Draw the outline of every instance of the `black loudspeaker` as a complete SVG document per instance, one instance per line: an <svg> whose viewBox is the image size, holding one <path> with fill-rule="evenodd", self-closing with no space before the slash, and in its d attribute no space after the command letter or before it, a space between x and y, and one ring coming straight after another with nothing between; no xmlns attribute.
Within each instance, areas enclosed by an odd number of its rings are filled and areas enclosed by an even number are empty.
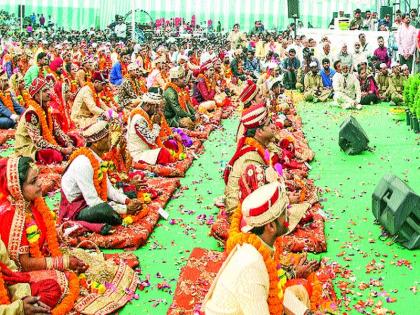
<svg viewBox="0 0 420 315"><path fill-rule="evenodd" d="M288 0L288 18L299 18L299 0Z"/></svg>
<svg viewBox="0 0 420 315"><path fill-rule="evenodd" d="M20 18L24 18L25 16L25 5L18 5L18 12L17 16Z"/></svg>
<svg viewBox="0 0 420 315"><path fill-rule="evenodd" d="M343 122L340 126L339 137L339 145L343 151L350 155L358 154L364 150L368 149L369 140L364 130L353 116L351 116Z"/></svg>
<svg viewBox="0 0 420 315"><path fill-rule="evenodd" d="M412 189L397 177L393 175L387 174L380 181L376 187L372 195L372 210L373 214L379 223L392 235L396 235L399 242L409 249L415 249L420 247L420 196L414 193Z"/></svg>

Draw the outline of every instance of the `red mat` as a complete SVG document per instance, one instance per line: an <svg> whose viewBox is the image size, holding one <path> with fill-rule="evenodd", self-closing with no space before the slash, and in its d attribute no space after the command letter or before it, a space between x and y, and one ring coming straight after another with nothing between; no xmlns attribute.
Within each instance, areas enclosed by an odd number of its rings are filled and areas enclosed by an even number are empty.
<svg viewBox="0 0 420 315"><path fill-rule="evenodd" d="M40 182L43 195L45 195L51 192L55 192L57 190L61 188L61 183L62 173L63 173L68 162L62 162L64 163L53 165L38 165L39 171L38 179Z"/></svg>
<svg viewBox="0 0 420 315"><path fill-rule="evenodd" d="M194 158L190 155L185 159L172 164L166 165L152 165L145 163L141 163L141 162L133 164L133 168L139 170L144 170L152 172L161 177L184 177L186 172L192 163Z"/></svg>
<svg viewBox="0 0 420 315"><path fill-rule="evenodd" d="M172 164L166 165L152 165L145 163L140 162L134 163L133 168L140 170L146 170L154 173L158 176L163 177L184 177L186 172L192 164L194 157L190 154L188 154L187 158L181 161ZM193 152L196 154L201 154L203 151L203 145L201 140L197 139L193 139L193 145L189 148L187 152Z"/></svg>
<svg viewBox="0 0 420 315"><path fill-rule="evenodd" d="M212 251L200 248L194 248L185 267L182 268L181 272L175 292L173 302L169 308L167 314L169 315L194 314L200 310L202 303L211 285L223 263L226 257L223 252Z"/></svg>
<svg viewBox="0 0 420 315"><path fill-rule="evenodd" d="M116 227L114 233L110 235L102 235L95 233L73 237L68 237L64 238L64 242L71 246L77 246L81 241L88 240L102 248L127 249L136 249L145 244L149 236L153 230L159 218L158 208L165 206L175 191L180 185L179 179L173 178L165 178L157 177L155 178L148 178L146 183L148 187L152 187L160 193L158 198L148 205L149 209L148 214L137 222L134 223L125 227L121 226ZM89 242L85 242L82 247L88 248L92 246Z"/></svg>

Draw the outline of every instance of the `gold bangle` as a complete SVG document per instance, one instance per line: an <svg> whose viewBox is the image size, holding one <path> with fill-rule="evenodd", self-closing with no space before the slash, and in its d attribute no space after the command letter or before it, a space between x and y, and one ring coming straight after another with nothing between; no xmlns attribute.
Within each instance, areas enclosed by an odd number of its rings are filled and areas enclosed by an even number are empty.
<svg viewBox="0 0 420 315"><path fill-rule="evenodd" d="M70 256L68 255L63 255L63 265L65 270L69 269L70 260Z"/></svg>
<svg viewBox="0 0 420 315"><path fill-rule="evenodd" d="M48 258L45 258L46 265L46 269L48 270L52 270L53 268L53 259L50 257L46 257Z"/></svg>

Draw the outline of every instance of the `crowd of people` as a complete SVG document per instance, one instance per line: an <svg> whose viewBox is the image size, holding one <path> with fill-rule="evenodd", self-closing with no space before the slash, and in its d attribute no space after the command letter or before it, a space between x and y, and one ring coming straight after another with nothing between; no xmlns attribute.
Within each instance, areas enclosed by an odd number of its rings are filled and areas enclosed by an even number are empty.
<svg viewBox="0 0 420 315"><path fill-rule="evenodd" d="M381 35L376 42L367 42L365 34L360 33L351 52L345 43L338 45L334 39L323 36L320 42L302 35L292 36L293 28L277 34L266 33L259 20L248 36L236 23L232 31L217 42L188 39L166 42L155 40L141 44L130 41L108 41L104 31L62 32L45 26L45 18L39 21L42 30L34 36L5 32L2 37L0 88L0 128L14 130L14 156L0 159L0 219L2 224L0 247L0 314L65 314L76 308L79 313L86 307L110 314L128 301L127 283L137 286L133 269L113 260L103 260L79 249L61 248L55 225L65 222L78 223L88 233L108 234L123 223L124 216L139 213L147 205L137 197L125 193L110 181L111 163L105 158L110 151L116 149L127 171L138 165L174 165L192 153L183 136L202 129L215 113L238 103L242 111L236 139L237 147L223 174L226 185L224 204L231 230L226 246L229 255L202 305L205 314L278 314L278 310L299 314L311 314L310 292L302 281L321 266L304 255L294 265L284 266L274 274L273 246L278 236L290 233L317 200L312 183L306 177L309 161L314 157L301 132L293 101L285 90L299 90L307 102L324 102L329 100L346 109L384 102L402 105L404 80L418 69L420 61L415 54L420 48L420 34L411 23L410 15L403 13L396 35L398 58L391 54ZM63 165L60 206L57 214L50 211L44 200L38 179L41 168L52 165ZM104 295L93 304L86 303L93 289L81 290L84 273L91 282L112 282L120 296ZM361 21L356 14L351 26L358 27L372 20ZM143 179L135 178L136 187L144 185ZM272 292L284 289L281 295ZM292 284L280 287L289 280ZM109 303L114 298L119 302Z"/></svg>

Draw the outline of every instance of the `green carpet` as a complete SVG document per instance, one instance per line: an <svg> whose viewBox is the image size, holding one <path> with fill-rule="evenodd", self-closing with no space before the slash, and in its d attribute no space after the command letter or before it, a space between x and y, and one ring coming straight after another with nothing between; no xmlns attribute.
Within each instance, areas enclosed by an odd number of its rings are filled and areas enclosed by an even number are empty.
<svg viewBox="0 0 420 315"><path fill-rule="evenodd" d="M371 211L371 193L383 174L390 172L402 178L416 191L420 192L419 137L408 131L405 122L395 122L387 106L373 106L357 112L346 111L323 104L300 104L299 111L303 118L305 133L316 156L310 176L315 179L316 184L324 190L323 199L324 210L328 217L326 228L328 252L314 257L329 257L352 271L350 279L337 279L336 286L346 286L351 291L339 313L358 314L353 306L373 303L375 307L367 307L366 311L371 314L378 302L398 314L413 314L413 305L418 305L420 299L413 291L417 289L419 264L415 251L409 251L396 244L380 240L380 227L375 225ZM237 123L237 118L224 121L223 131L215 131L205 145L207 151L194 162L182 184L185 189L180 197L170 202L166 209L170 215L169 221L161 220L145 246L135 252L141 259L142 281L149 275L151 286L140 293L139 298L124 308L121 314L165 314L172 300L172 296L180 270L194 247L218 248L217 242L208 236L209 226L197 219L199 214L213 215L217 212L213 204L214 198L223 193L224 185L221 176L221 166L233 153L233 141ZM375 150L356 156L346 156L338 147L338 126L349 114L353 114L365 129ZM366 267L372 260L376 261L371 272L366 274ZM157 289L165 281L170 285L170 289ZM170 219L175 219L175 224L171 224ZM349 304L350 312L344 305Z"/></svg>
<svg viewBox="0 0 420 315"><path fill-rule="evenodd" d="M304 104L299 105L299 111L303 119L303 127L310 145L315 152L315 158L310 175L324 192L322 196L325 213L328 217L326 228L328 252L314 257L329 257L352 271L348 279L336 279L336 288L346 286L351 291L347 298L350 311L343 305L340 313L357 314L354 305L383 302L383 307L401 314L415 314L414 308L420 304L419 296L414 293L419 283L419 261L415 251L409 251L396 244L390 244L390 240L380 241L380 227L375 225L371 211L371 195L380 178L386 173L393 173L409 184L416 192L420 194L420 137L408 130L404 122L396 122L386 106L372 106L356 112L346 111L323 104ZM191 250L195 247L219 249L217 242L208 236L209 228L205 221L218 210L213 206L215 198L223 194L224 184L221 175L222 167L234 152L234 139L238 117L224 121L222 130L215 131L205 143L206 152L195 161L182 182L182 192L165 207L170 216L168 220L161 219L145 246L135 252L141 260L142 280L150 277L150 286L139 293L139 299L128 304L120 314L165 314L171 302L180 270L185 264ZM338 148L338 132L340 123L351 113L356 117L367 133L374 151L355 156L347 156ZM373 259L376 263L372 265L370 273L366 273L366 268ZM366 307L366 314L372 314L374 307ZM48 200L49 205L57 204L58 199ZM13 152L8 149L0 154L6 156ZM199 219L198 215L207 215L206 219Z"/></svg>
<svg viewBox="0 0 420 315"><path fill-rule="evenodd" d="M389 113L390 107L385 105L366 107L361 111L346 111L323 104L311 104L303 103L298 107L303 120L304 131L315 156L310 177L315 179L316 185L324 190L323 199L324 210L329 218L326 225L326 232L329 252L319 255L328 257L353 271L353 276L346 281L353 294L349 296L350 306L354 306L359 300L366 304L370 297L375 303L382 301L383 307L394 311L398 314L414 314L412 306L419 305L420 299L414 292L420 283L418 251L410 251L397 244L390 244L390 240L383 241L379 239L381 232L380 227L374 224L374 218L371 211L371 196L376 185L384 174L391 173L399 177L420 194L420 137L409 131L404 121L396 121L395 116ZM351 114L356 118L367 133L374 151L355 156L349 156L339 150L338 143L339 124ZM367 274L367 267L374 259L376 263L368 267L371 271ZM367 308L368 313L372 313L372 308ZM370 281L373 285L366 288ZM351 313L358 313L353 309Z"/></svg>
<svg viewBox="0 0 420 315"><path fill-rule="evenodd" d="M222 130L214 131L205 143L205 153L196 160L188 171L185 178L181 180L181 193L179 197L171 201L165 209L170 215L168 220L161 219L149 239L147 244L135 252L140 259L142 272L141 280L145 280L149 274L151 286L139 293L139 300L134 300L122 310L120 314L165 314L171 303L181 268L185 265L192 249L198 247L221 250L214 238L208 236L210 226L206 224L211 215L216 216L218 210L214 205L214 199L224 194L224 183L221 176L224 163L230 159L234 148L234 142L238 118L224 121ZM158 289L158 285L165 281L170 285L170 289ZM206 219L200 218L202 214L206 215Z"/></svg>

